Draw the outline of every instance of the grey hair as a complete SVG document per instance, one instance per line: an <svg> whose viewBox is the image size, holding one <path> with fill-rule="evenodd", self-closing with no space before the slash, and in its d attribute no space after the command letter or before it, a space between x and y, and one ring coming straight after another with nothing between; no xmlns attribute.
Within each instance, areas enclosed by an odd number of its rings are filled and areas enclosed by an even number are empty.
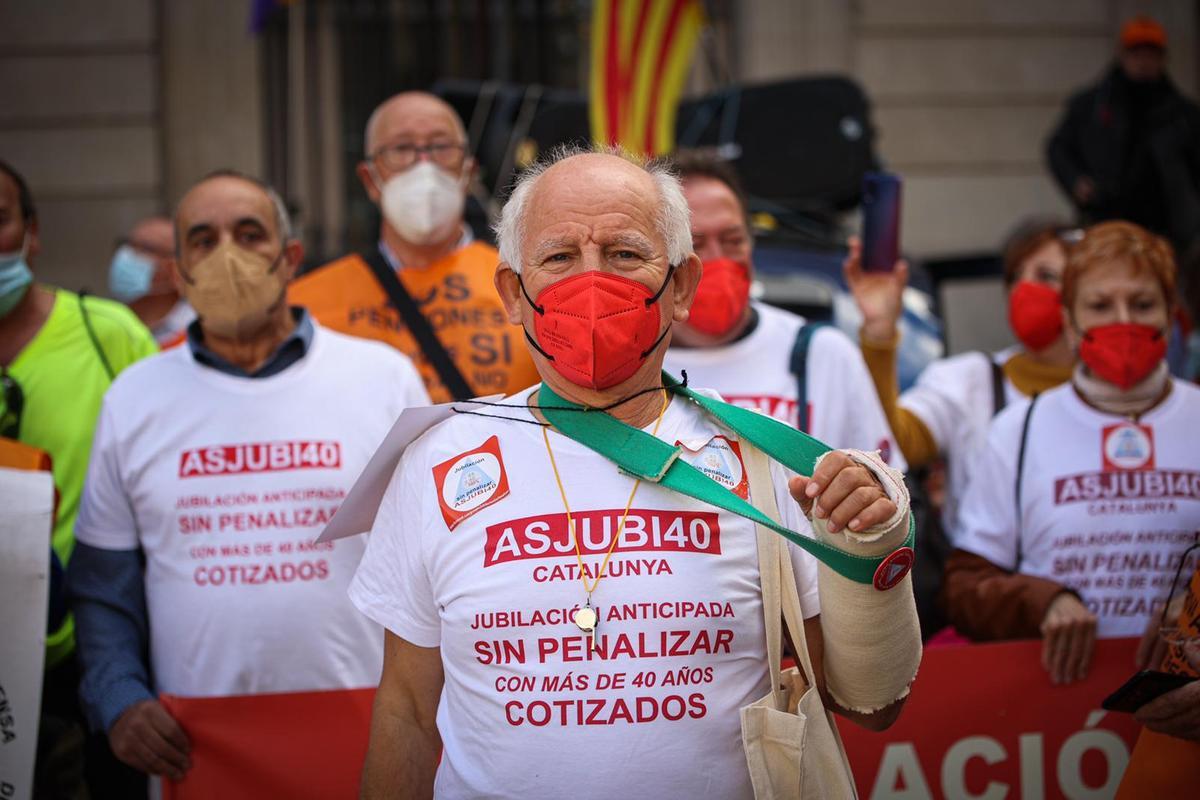
<svg viewBox="0 0 1200 800"><path fill-rule="evenodd" d="M289 211L285 202L280 194L272 187L268 185L263 188L274 208L277 227L281 241L286 242L295 238L294 225Z"/></svg>
<svg viewBox="0 0 1200 800"><path fill-rule="evenodd" d="M539 179L550 167L572 157L593 153L615 155L642 169L653 179L659 195L655 217L656 228L666 244L668 263L678 267L692 252L690 213L680 180L666 161L648 160L620 148L608 147L591 148L567 145L554 149L548 157L528 168L518 176L511 194L493 228L496 235L501 262L506 262L518 275L523 267L521 245L524 234L528 201Z"/></svg>

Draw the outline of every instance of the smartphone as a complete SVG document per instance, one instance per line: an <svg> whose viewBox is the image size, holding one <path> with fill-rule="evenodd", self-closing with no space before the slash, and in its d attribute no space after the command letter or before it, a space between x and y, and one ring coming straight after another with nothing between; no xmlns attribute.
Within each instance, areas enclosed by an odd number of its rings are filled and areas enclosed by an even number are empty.
<svg viewBox="0 0 1200 800"><path fill-rule="evenodd" d="M899 176L885 172L869 172L864 175L863 192L863 235L862 266L865 271L884 272L892 271L900 255L899 248L901 194L902 183Z"/></svg>
<svg viewBox="0 0 1200 800"><path fill-rule="evenodd" d="M1146 704L1160 696L1197 680L1195 677L1150 670L1143 670L1132 677L1103 701L1101 705L1106 710L1133 713Z"/></svg>

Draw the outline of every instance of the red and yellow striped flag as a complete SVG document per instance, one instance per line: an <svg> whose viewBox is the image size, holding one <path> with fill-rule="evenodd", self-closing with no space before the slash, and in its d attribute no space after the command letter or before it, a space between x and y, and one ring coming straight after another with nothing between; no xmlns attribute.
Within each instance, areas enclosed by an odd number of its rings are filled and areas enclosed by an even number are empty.
<svg viewBox="0 0 1200 800"><path fill-rule="evenodd" d="M595 142L620 145L632 151L653 155L668 154L674 147L676 112L694 49L705 21L700 2L696 0L594 0L592 27L590 97L589 107L592 135Z"/></svg>

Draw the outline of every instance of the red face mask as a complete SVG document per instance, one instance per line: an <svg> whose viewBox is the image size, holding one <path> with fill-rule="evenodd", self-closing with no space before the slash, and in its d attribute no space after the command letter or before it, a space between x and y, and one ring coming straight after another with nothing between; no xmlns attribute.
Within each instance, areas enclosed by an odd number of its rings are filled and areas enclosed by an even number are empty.
<svg viewBox="0 0 1200 800"><path fill-rule="evenodd" d="M749 300L750 279L748 265L728 258L719 258L704 262L702 277L698 285L687 322L689 326L702 333L714 336L721 336L729 332L743 316Z"/></svg>
<svg viewBox="0 0 1200 800"><path fill-rule="evenodd" d="M1020 281L1010 294L1008 315L1010 324L1019 341L1029 350L1038 351L1047 347L1059 338L1063 327L1061 300L1058 291L1046 285L1030 281Z"/></svg>
<svg viewBox="0 0 1200 800"><path fill-rule="evenodd" d="M595 270L557 281L541 291L535 301L529 298L521 281L522 291L537 315L535 322L536 342L526 330L526 337L560 375L577 385L600 390L619 384L633 375L665 337L670 328L660 331L661 319L657 301L670 282L675 267L671 267L661 288L655 293L639 282L625 277Z"/></svg>
<svg viewBox="0 0 1200 800"><path fill-rule="evenodd" d="M1083 333L1079 354L1081 359L1096 376L1126 391L1147 377L1164 357L1167 349L1167 343L1162 331L1154 326L1131 323L1116 323L1091 328Z"/></svg>

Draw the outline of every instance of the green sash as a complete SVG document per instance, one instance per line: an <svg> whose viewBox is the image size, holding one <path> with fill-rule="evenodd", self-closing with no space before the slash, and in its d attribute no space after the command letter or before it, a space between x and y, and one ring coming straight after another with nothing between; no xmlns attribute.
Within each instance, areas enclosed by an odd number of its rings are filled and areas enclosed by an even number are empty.
<svg viewBox="0 0 1200 800"><path fill-rule="evenodd" d="M758 511L754 506L680 458L682 446L673 446L604 412L581 412L582 407L559 396L544 382L539 389L538 408L557 431L611 460L625 473L699 500L767 527L808 552L844 577L860 583L872 584L878 565L891 554L874 557L854 555L787 528ZM802 475L811 476L817 458L832 448L774 418L698 394L664 372L663 381L668 390L700 406L707 414L787 468ZM909 533L903 545L911 548L915 540L915 527L910 516Z"/></svg>

